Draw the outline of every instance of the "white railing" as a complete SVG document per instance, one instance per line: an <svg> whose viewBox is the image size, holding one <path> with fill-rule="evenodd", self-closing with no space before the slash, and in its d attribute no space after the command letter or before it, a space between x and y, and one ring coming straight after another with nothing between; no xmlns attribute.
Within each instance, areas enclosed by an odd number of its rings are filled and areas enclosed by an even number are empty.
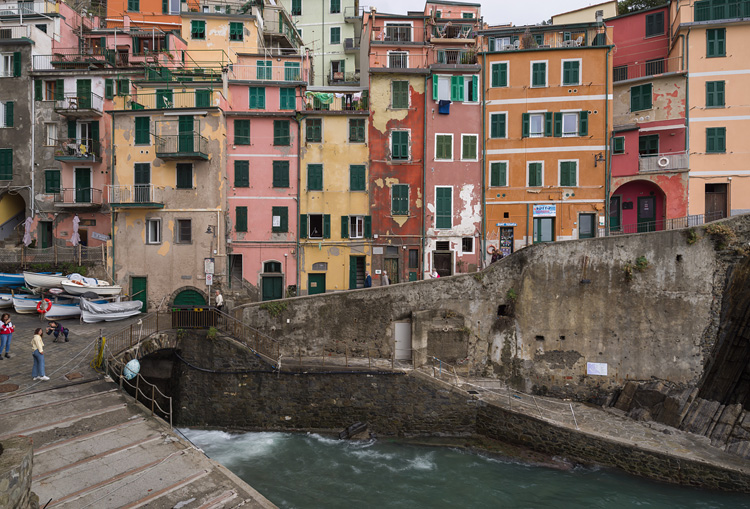
<svg viewBox="0 0 750 509"><path fill-rule="evenodd" d="M298 81L307 82L307 70L300 67L270 66L246 65L236 65L232 64L229 69L228 74L228 80L255 81L275 81L279 82L288 81Z"/></svg>
<svg viewBox="0 0 750 509"><path fill-rule="evenodd" d="M63 99L55 101L55 109L58 111L67 111L92 110L101 113L103 109L103 98L97 94L90 92L84 95L78 95L78 93L65 93Z"/></svg>
<svg viewBox="0 0 750 509"><path fill-rule="evenodd" d="M109 203L116 204L160 203L159 197L153 184L137 184L135 185L107 185L108 189Z"/></svg>
<svg viewBox="0 0 750 509"><path fill-rule="evenodd" d="M639 156L639 172L655 172L679 170L688 168L688 156L686 151L673 153L666 153L648 156Z"/></svg>
<svg viewBox="0 0 750 509"><path fill-rule="evenodd" d="M0 16L13 16L37 14L48 14L57 12L56 4L54 1L38 0L36 1L31 1L11 2L0 4Z"/></svg>
<svg viewBox="0 0 750 509"><path fill-rule="evenodd" d="M2 25L0 28L0 40L5 39L11 39L30 38L31 25L26 25L12 26Z"/></svg>

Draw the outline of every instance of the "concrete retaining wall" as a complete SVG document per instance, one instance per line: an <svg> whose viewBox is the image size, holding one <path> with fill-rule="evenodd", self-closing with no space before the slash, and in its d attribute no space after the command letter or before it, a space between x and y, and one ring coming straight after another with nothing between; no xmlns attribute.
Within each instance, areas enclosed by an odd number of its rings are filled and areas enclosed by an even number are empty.
<svg viewBox="0 0 750 509"><path fill-rule="evenodd" d="M30 438L19 436L3 440L0 444L0 507L16 509L38 508L38 500L35 494L31 491L33 456L32 442Z"/></svg>

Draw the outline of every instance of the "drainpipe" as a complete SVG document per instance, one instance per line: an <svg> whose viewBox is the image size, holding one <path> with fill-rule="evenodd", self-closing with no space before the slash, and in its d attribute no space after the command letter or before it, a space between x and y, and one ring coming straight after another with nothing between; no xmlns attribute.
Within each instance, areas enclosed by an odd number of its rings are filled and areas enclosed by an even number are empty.
<svg viewBox="0 0 750 509"><path fill-rule="evenodd" d="M110 212L111 234L111 247L112 251L111 255L112 267L112 277L113 285L117 283L115 276L115 213L111 206L111 201L110 202ZM115 184L114 152L114 147L113 143L115 131L116 116L113 112L112 117L112 126L110 136L110 169L111 185L110 190ZM107 196L109 202L112 196Z"/></svg>
<svg viewBox="0 0 750 509"><path fill-rule="evenodd" d="M31 126L31 198L30 203L31 217L33 218L35 214L35 158L35 128L36 124L35 117L35 98L32 90L31 103L31 120L30 118Z"/></svg>
<svg viewBox="0 0 750 509"><path fill-rule="evenodd" d="M690 130L689 117L690 113L689 90L689 71L686 66L689 66L689 37L691 29L689 26L687 35L683 37L683 70L687 71L686 74L686 79L685 124L685 148L687 155L688 168L690 168L690 159L689 144ZM690 183L689 172L688 175L688 197L689 195Z"/></svg>
<svg viewBox="0 0 750 509"><path fill-rule="evenodd" d="M529 237L530 239L529 230L530 207L531 206L527 202L526 207L526 247L530 246L529 245ZM514 237L514 243L515 241L515 235Z"/></svg>
<svg viewBox="0 0 750 509"><path fill-rule="evenodd" d="M298 127L297 158L297 185L296 200L297 206L296 219L297 223L296 246L296 276L297 296L299 296L301 291L300 270L301 251L300 250L300 203L301 173L301 118L294 117Z"/></svg>
<svg viewBox="0 0 750 509"><path fill-rule="evenodd" d="M609 227L610 207L610 196L611 158L612 154L609 146L611 137L608 124L609 100L609 73L610 65L609 60L612 47L610 44L607 49L606 57L605 76L605 135L606 133L605 145L606 158L605 167L605 235Z"/></svg>
<svg viewBox="0 0 750 509"><path fill-rule="evenodd" d="M425 226L426 220L427 193L426 184L427 139L427 114L428 81L432 79L432 74L428 74L425 78L424 109L424 125L425 133L423 147L424 145L423 166L422 177L423 203L422 207L421 236L423 266L422 267L422 274L424 274L426 257L426 230Z"/></svg>
<svg viewBox="0 0 750 509"><path fill-rule="evenodd" d="M481 85L482 95L482 151L480 177L481 179L481 196L482 210L480 239L481 241L481 251L480 255L481 267L484 268L486 259L485 255L487 247L486 244L486 231L487 226L486 219L486 138L486 125L485 121L486 111L486 99L485 95L486 91L485 85L486 75L486 54L481 51L482 64Z"/></svg>

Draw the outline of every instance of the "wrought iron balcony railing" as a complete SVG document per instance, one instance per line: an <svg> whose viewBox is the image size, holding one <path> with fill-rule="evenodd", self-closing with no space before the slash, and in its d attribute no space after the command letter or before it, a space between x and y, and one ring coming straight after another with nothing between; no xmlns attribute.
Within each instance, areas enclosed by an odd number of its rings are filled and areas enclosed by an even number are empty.
<svg viewBox="0 0 750 509"><path fill-rule="evenodd" d="M667 153L645 156L639 156L639 172L644 173L660 172L667 171L684 170L688 169L688 156L686 151L681 152Z"/></svg>
<svg viewBox="0 0 750 509"><path fill-rule="evenodd" d="M151 207L159 208L163 207L163 203L160 194L153 184L136 184L132 185L108 185L109 204L115 207Z"/></svg>
<svg viewBox="0 0 750 509"><path fill-rule="evenodd" d="M208 160L208 139L196 132L188 133L165 135L154 135L156 143L156 157L163 159L195 159Z"/></svg>
<svg viewBox="0 0 750 509"><path fill-rule="evenodd" d="M87 207L100 206L102 203L102 189L90 187L84 188L62 188L59 192L54 194L54 200L55 206L62 207Z"/></svg>
<svg viewBox="0 0 750 509"><path fill-rule="evenodd" d="M63 115L77 118L82 117L101 116L103 109L104 98L92 92L85 93L65 93L61 99L55 101L55 111Z"/></svg>

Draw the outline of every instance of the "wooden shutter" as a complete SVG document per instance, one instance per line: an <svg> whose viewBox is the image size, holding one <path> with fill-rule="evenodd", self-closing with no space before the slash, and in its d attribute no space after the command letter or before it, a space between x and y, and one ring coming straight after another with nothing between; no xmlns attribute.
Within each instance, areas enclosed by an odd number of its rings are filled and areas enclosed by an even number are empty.
<svg viewBox="0 0 750 509"><path fill-rule="evenodd" d="M369 216L364 216L364 237L367 238L372 238L372 223L371 216L367 215Z"/></svg>
<svg viewBox="0 0 750 509"><path fill-rule="evenodd" d="M563 119L562 113L558 112L554 113L554 137L561 137L562 135L562 117Z"/></svg>
<svg viewBox="0 0 750 509"><path fill-rule="evenodd" d="M244 119L235 119L234 124L234 145L250 145L250 120Z"/></svg>
<svg viewBox="0 0 750 509"><path fill-rule="evenodd" d="M434 74L432 75L433 95L433 99L434 101L438 101L438 75Z"/></svg>
<svg viewBox="0 0 750 509"><path fill-rule="evenodd" d="M237 206L236 209L236 225L235 230L238 232L247 232L247 206Z"/></svg>
<svg viewBox="0 0 750 509"><path fill-rule="evenodd" d="M14 101L7 101L5 104L5 127L14 127Z"/></svg>
<svg viewBox="0 0 750 509"><path fill-rule="evenodd" d="M114 95L114 84L113 79L105 79L105 98L108 99L113 99Z"/></svg>
<svg viewBox="0 0 750 509"><path fill-rule="evenodd" d="M436 190L436 228L441 229L452 228L452 188L438 187Z"/></svg>
<svg viewBox="0 0 750 509"><path fill-rule="evenodd" d="M34 83L35 89L34 87L35 95L35 101L42 101L43 99L43 81L39 79L36 79Z"/></svg>
<svg viewBox="0 0 750 509"><path fill-rule="evenodd" d="M461 102L459 101L464 101L464 76L451 76L451 100Z"/></svg>
<svg viewBox="0 0 750 509"><path fill-rule="evenodd" d="M21 58L21 53L20 51L16 51L13 55L14 76L16 77L20 77L21 75L22 62Z"/></svg>
<svg viewBox="0 0 750 509"><path fill-rule="evenodd" d="M68 138L70 138L75 139L77 135L77 122L74 120L68 120Z"/></svg>
<svg viewBox="0 0 750 509"><path fill-rule="evenodd" d="M522 137L525 138L529 137L530 133L530 114L528 113L523 113L522 116Z"/></svg>
<svg viewBox="0 0 750 509"><path fill-rule="evenodd" d="M349 216L341 216L341 239L345 239L349 238Z"/></svg>
<svg viewBox="0 0 750 509"><path fill-rule="evenodd" d="M499 75L501 74L500 69L502 64L493 64L491 67L491 87L500 87L501 80Z"/></svg>
<svg viewBox="0 0 750 509"><path fill-rule="evenodd" d="M300 224L299 237L302 239L306 239L308 236L308 219L307 215L302 214L304 215L300 215Z"/></svg>
<svg viewBox="0 0 750 509"><path fill-rule="evenodd" d="M552 112L545 112L544 136L549 137L553 135L553 130L554 116Z"/></svg>
<svg viewBox="0 0 750 509"><path fill-rule="evenodd" d="M325 214L323 217L323 238L325 239L329 239L331 235L331 219L330 214Z"/></svg>
<svg viewBox="0 0 750 509"><path fill-rule="evenodd" d="M579 114L579 136L588 136L588 111L583 110Z"/></svg>
<svg viewBox="0 0 750 509"><path fill-rule="evenodd" d="M234 167L234 187L249 187L249 161L245 160L235 160Z"/></svg>
<svg viewBox="0 0 750 509"><path fill-rule="evenodd" d="M58 79L56 80L55 91L55 95L54 99L57 101L58 100L63 100L64 98L64 80L62 79Z"/></svg>

